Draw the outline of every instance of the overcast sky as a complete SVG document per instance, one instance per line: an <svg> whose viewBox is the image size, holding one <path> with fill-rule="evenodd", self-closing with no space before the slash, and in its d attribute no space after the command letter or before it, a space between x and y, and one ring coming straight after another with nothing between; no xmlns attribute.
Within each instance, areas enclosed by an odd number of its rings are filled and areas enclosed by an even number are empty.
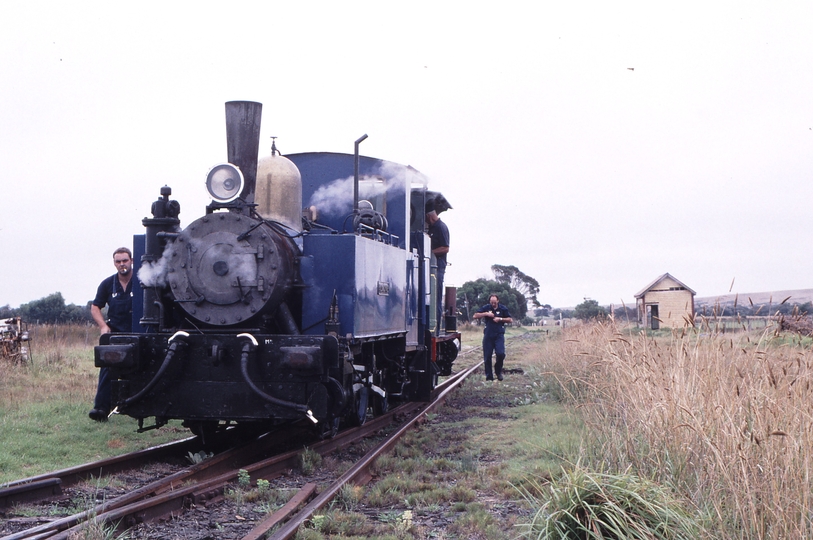
<svg viewBox="0 0 813 540"><path fill-rule="evenodd" d="M701 295L812 288L813 251L809 245L813 173L813 3L805 2L450 2L231 2L227 3L173 2L58 2L0 1L0 188L0 305L18 305L61 291L67 303L83 304L92 299L99 281L113 273L112 250L131 244L162 185L170 185L182 208L182 227L201 216L209 201L203 184L209 167L226 160L224 103L233 99L263 102L261 155L268 153L272 135L283 153L314 151L352 152L354 140L366 133L362 154L410 165L425 173L455 208L442 215L452 234L446 283L458 285L482 277L492 279L491 264L514 265L541 283L540 301L558 307L574 306L588 296L603 304L634 303L634 294L667 271Z"/></svg>

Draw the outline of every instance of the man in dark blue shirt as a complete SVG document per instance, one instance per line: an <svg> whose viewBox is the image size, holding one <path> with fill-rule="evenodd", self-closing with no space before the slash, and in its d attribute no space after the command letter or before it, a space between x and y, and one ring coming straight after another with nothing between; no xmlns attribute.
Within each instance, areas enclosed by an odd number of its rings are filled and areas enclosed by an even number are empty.
<svg viewBox="0 0 813 540"><path fill-rule="evenodd" d="M123 247L118 249L112 254L117 273L105 279L98 287L96 296L91 305L91 316L99 327L102 335L112 332L132 332L132 302L134 279L132 269L133 263L131 250ZM107 420L111 406L111 388L108 368L100 368L98 386L93 408L89 413L89 417L97 421L102 422ZM106 321L101 310L108 305L107 317Z"/></svg>
<svg viewBox="0 0 813 540"><path fill-rule="evenodd" d="M444 288L443 290L444 279L450 240L448 227L439 217L436 211L433 209L426 213L426 221L428 225L427 231L431 240L431 250L437 261L437 308L436 312L437 320L437 329L441 328L441 323L443 312Z"/></svg>
<svg viewBox="0 0 813 540"><path fill-rule="evenodd" d="M473 315L474 319L484 319L485 324L483 342L484 364L486 380L493 381L492 364L492 354L496 352L496 360L494 364L494 371L498 380L503 381L503 365L505 357L505 347L504 342L505 324L511 324L513 321L507 307L499 303L499 298L495 293L489 296L489 304L482 307Z"/></svg>

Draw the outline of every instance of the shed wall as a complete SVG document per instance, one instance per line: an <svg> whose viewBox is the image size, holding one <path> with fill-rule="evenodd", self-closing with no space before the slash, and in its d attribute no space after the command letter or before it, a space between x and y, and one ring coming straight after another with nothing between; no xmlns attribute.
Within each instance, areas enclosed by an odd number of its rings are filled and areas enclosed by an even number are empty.
<svg viewBox="0 0 813 540"><path fill-rule="evenodd" d="M693 310L693 303L692 294L688 291L654 291L646 293L644 297L644 305L658 304L658 317L661 321L661 326L666 327L682 327L686 322Z"/></svg>
<svg viewBox="0 0 813 540"><path fill-rule="evenodd" d="M684 326L691 317L694 308L692 292L686 289L679 283L667 277L647 291L639 301L639 317L645 317L646 310L645 306L654 304L658 305L658 317L661 327L679 328Z"/></svg>

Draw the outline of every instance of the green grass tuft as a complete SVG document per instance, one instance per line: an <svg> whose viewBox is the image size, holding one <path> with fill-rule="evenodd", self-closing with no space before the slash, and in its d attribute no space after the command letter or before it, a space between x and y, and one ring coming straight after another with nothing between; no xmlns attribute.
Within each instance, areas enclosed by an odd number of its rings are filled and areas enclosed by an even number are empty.
<svg viewBox="0 0 813 540"><path fill-rule="evenodd" d="M526 491L525 496L531 506L539 509L530 522L521 526L525 538L540 540L690 540L698 538L701 528L684 509L683 505L664 488L654 483L630 474L610 474L591 472L577 465L572 471L565 471L550 483L538 483L533 491Z"/></svg>

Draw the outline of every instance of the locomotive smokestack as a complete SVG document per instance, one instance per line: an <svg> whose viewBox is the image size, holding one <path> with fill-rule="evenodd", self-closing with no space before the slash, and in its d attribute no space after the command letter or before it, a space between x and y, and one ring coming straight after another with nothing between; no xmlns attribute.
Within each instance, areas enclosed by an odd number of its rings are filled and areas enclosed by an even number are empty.
<svg viewBox="0 0 813 540"><path fill-rule="evenodd" d="M232 101L226 103L226 116L228 161L240 168L244 177L245 185L239 197L248 203L253 203L254 199L259 148L260 131L262 107L261 103L245 101Z"/></svg>

